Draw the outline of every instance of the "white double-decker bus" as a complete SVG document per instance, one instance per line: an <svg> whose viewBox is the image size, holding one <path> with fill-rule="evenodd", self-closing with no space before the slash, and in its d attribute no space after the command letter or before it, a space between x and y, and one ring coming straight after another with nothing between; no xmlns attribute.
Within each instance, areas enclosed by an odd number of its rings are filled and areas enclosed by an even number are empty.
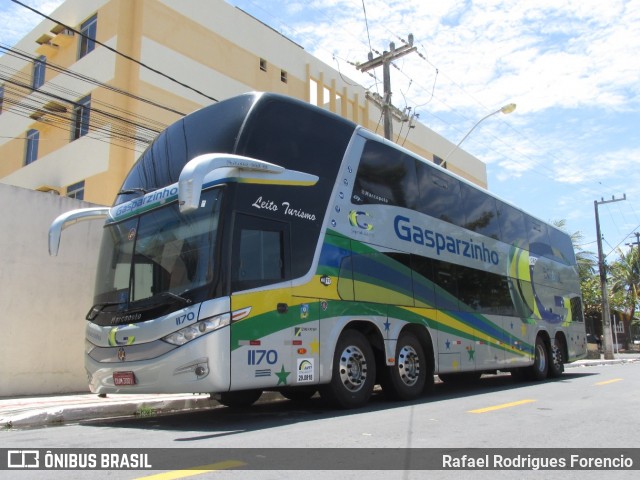
<svg viewBox="0 0 640 480"><path fill-rule="evenodd" d="M86 317L86 366L92 393L211 392L225 405L250 405L266 390L279 390L287 398L303 400L318 392L338 408L363 406L378 383L389 398L408 400L419 396L432 385L436 374L445 382L472 381L484 373L509 370L537 380L562 374L563 364L586 356L586 339L576 262L570 238L563 232L498 199L486 191L348 121L316 107L283 96L256 93L239 96L202 109L173 124L157 138L134 165L112 207L76 210L60 216L50 227L50 251L56 254L63 228L83 219L105 218L93 305Z"/></svg>

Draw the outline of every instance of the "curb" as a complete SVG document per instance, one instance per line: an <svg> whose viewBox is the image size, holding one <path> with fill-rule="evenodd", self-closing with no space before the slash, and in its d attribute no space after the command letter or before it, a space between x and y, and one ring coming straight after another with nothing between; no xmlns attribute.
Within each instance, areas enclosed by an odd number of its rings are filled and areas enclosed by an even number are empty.
<svg viewBox="0 0 640 480"><path fill-rule="evenodd" d="M106 400L98 398L88 400L75 404L59 404L39 407L35 406L19 413L13 413L0 417L0 429L25 428L54 426L85 421L94 421L124 417L136 417L141 418L183 411L196 410L200 411L224 407L220 403L206 394L191 394L167 396L158 398L142 398L117 400L118 395L114 394ZM264 392L262 396L257 403L269 402L280 396L275 392Z"/></svg>
<svg viewBox="0 0 640 480"><path fill-rule="evenodd" d="M28 411L0 418L0 426L7 428L23 428L37 426L47 426L60 425L87 420L95 420L118 417L131 417L135 416L142 417L179 411L195 409L205 409L219 407L219 403L208 396L190 396L185 398L164 398L144 400L131 400L115 401L110 403L95 401L79 405L60 405L38 408Z"/></svg>
<svg viewBox="0 0 640 480"><path fill-rule="evenodd" d="M582 360L568 364L565 364L565 368L582 368L594 366L602 366L619 364L636 363L640 361L640 359L634 358L628 359L614 359L608 360L602 359Z"/></svg>

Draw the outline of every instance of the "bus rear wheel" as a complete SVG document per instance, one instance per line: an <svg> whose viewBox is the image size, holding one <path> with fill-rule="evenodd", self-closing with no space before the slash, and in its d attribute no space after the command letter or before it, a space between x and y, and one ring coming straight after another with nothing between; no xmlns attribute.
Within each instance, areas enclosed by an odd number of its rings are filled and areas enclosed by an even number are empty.
<svg viewBox="0 0 640 480"><path fill-rule="evenodd" d="M559 377L564 371L564 362L563 347L561 339L555 338L551 346L551 357L549 365L548 375L553 378Z"/></svg>
<svg viewBox="0 0 640 480"><path fill-rule="evenodd" d="M535 381L540 381L547 378L549 367L549 357L547 347L542 337L538 336L536 340L534 352L534 363L527 370L528 378Z"/></svg>
<svg viewBox="0 0 640 480"><path fill-rule="evenodd" d="M244 390L238 391L224 392L219 395L218 402L228 407L235 408L245 408L250 406L258 400L262 394L262 390Z"/></svg>
<svg viewBox="0 0 640 480"><path fill-rule="evenodd" d="M331 382L321 388L321 396L333 406L345 409L356 408L366 404L373 390L376 374L374 354L371 346L363 334L355 330L345 330L339 338L334 354Z"/></svg>
<svg viewBox="0 0 640 480"><path fill-rule="evenodd" d="M427 363L422 346L417 338L411 333L407 332L401 334L397 342L395 356L395 365L386 367L381 377L381 382L384 393L390 398L396 400L411 400L420 396L424 391L427 375L428 368Z"/></svg>

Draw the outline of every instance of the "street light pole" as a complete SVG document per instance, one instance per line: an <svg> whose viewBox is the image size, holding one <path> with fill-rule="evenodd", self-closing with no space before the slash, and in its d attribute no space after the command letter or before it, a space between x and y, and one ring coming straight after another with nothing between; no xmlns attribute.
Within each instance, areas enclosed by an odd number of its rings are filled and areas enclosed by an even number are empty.
<svg viewBox="0 0 640 480"><path fill-rule="evenodd" d="M478 121L467 133L458 143L455 147L451 149L443 159L442 163L440 165L444 168L446 167L446 163L449 158L460 146L463 142L475 129L478 125L488 118L499 113L508 114L512 113L516 108L516 103L510 103L497 110L485 116Z"/></svg>

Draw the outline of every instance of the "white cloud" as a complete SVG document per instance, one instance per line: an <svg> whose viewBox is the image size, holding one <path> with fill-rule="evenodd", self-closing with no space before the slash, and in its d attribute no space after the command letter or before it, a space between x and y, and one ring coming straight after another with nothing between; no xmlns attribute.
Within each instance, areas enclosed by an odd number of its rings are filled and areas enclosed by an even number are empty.
<svg viewBox="0 0 640 480"><path fill-rule="evenodd" d="M0 8L0 18L2 18L0 33L0 44L8 46L12 46L24 36L32 30L43 18L37 14L15 3L5 0ZM30 0L22 2L37 10L48 15L56 9L59 5L63 3L63 0Z"/></svg>

